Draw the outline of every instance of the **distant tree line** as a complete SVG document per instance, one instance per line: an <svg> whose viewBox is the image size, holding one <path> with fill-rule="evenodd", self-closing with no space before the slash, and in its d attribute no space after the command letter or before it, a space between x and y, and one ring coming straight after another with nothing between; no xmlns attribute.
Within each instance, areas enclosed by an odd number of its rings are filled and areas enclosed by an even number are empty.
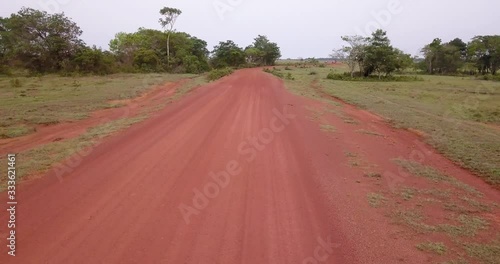
<svg viewBox="0 0 500 264"><path fill-rule="evenodd" d="M397 71L402 71L409 68L413 68L431 74L457 74L457 73L474 75L479 74L489 74L496 75L500 66L500 36L496 35L492 36L476 36L468 44L459 38L457 38L449 42L444 42L438 38L435 39L421 50L424 58L414 58L398 49L393 47L390 42L385 31L379 29L373 33L371 37L353 36L343 36L342 39L348 44L339 49L334 51L330 56L335 59L343 61L349 68L351 77L358 75L366 77L376 73L379 77L388 76Z"/></svg>
<svg viewBox="0 0 500 264"><path fill-rule="evenodd" d="M129 33L119 32L110 42L108 51L94 46L90 47L80 38L82 31L78 25L63 14L49 14L43 11L23 7L20 11L8 17L0 17L0 73L6 73L13 69L25 69L35 73L72 73L107 74L117 72L157 72L200 73L214 68L256 66L263 65L274 65L277 59L281 56L280 49L276 43L270 42L266 36L258 36L253 44L244 49L240 48L232 41L220 42L210 53L207 47L207 42L183 32L176 32L174 28L175 21L182 12L178 9L165 7L160 10L161 17L159 22L165 31L143 28L139 28L137 32Z"/></svg>
<svg viewBox="0 0 500 264"><path fill-rule="evenodd" d="M431 74L451 74L459 72L469 74L490 74L495 75L500 67L500 35L491 35L489 36L475 36L468 44L459 38L457 38L449 42L443 42L441 39L437 38L423 48L422 53L425 59L419 64L419 68Z"/></svg>

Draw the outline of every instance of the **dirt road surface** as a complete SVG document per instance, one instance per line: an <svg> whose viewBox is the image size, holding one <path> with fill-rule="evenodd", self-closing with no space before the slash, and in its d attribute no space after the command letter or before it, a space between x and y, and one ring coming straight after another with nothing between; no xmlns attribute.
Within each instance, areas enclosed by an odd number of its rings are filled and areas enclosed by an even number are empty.
<svg viewBox="0 0 500 264"><path fill-rule="evenodd" d="M361 169L350 165L348 152L363 153L363 162L374 164L382 171L398 171L397 166L389 159L409 155L416 147L431 157L428 161L456 174L461 179L480 188L487 194L498 198L496 192L477 179L425 147L413 133L391 129L378 117L362 111L347 110L360 125L355 127L338 119L324 120L314 114L329 105L293 95L286 91L282 81L257 69L239 71L219 81L199 88L187 97L169 106L153 117L110 138L90 151L77 167L68 171L53 170L44 177L22 185L18 190L17 235L16 258L1 252L0 263L288 263L424 263L429 261L428 256L416 250L412 238L398 235L401 230L367 203L366 194L373 186L366 182ZM383 133L385 137L353 132L363 127ZM320 122L330 121L333 128L321 130ZM382 181L381 185L390 186L391 182ZM7 235L3 226L1 238ZM8 221L2 214L1 223Z"/></svg>

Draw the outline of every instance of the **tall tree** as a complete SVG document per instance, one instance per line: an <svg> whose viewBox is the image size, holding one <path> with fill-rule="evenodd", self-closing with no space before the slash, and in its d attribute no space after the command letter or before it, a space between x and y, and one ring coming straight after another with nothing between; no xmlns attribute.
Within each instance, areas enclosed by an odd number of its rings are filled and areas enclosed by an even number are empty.
<svg viewBox="0 0 500 264"><path fill-rule="evenodd" d="M436 38L429 44L424 47L421 52L423 53L425 57L425 61L427 62L427 67L428 73L433 74L439 57L439 54L441 50L441 46L442 40L438 38Z"/></svg>
<svg viewBox="0 0 500 264"><path fill-rule="evenodd" d="M271 43L267 37L268 36L258 35L259 36L254 39L254 43L249 47L252 47L260 51L260 55L258 60L258 64L269 65L267 66L274 65L276 61L276 60L280 58L281 54L280 49L276 43L272 42Z"/></svg>
<svg viewBox="0 0 500 264"><path fill-rule="evenodd" d="M500 36L495 35L493 36L477 36L472 39L468 46L468 53L470 54L471 60L475 62L479 71L483 74L489 73L496 74L498 69L500 66Z"/></svg>
<svg viewBox="0 0 500 264"><path fill-rule="evenodd" d="M385 31L379 29L374 32L369 40L369 45L365 48L365 52L363 60L364 71L364 75L367 76L374 72L378 72L379 79L384 72L387 76L397 69L395 64L396 60L396 54L395 49L391 46L390 41Z"/></svg>
<svg viewBox="0 0 500 264"><path fill-rule="evenodd" d="M160 13L163 17L159 18L159 22L164 29L166 29L167 33L167 66L170 66L170 36L173 31L174 26L177 19L182 13L182 11L178 9L174 8L167 7L163 7L160 11Z"/></svg>

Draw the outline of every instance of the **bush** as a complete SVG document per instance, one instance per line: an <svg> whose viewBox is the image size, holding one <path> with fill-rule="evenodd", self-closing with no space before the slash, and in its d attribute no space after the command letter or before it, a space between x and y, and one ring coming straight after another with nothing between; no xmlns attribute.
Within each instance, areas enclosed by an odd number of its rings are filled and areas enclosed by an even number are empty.
<svg viewBox="0 0 500 264"><path fill-rule="evenodd" d="M207 78L210 82L211 81L217 80L225 76L229 75L233 73L233 70L230 68L223 68L221 69L215 69L211 71L207 74Z"/></svg>
<svg viewBox="0 0 500 264"><path fill-rule="evenodd" d="M292 68L291 68L287 66L286 65L285 70L292 70Z"/></svg>
<svg viewBox="0 0 500 264"><path fill-rule="evenodd" d="M316 71L312 71L308 74L311 75L317 75L317 72Z"/></svg>
<svg viewBox="0 0 500 264"><path fill-rule="evenodd" d="M350 73L342 73L344 74L338 73L330 72L327 76L326 78L331 80L348 81L354 81L377 82L405 82L418 81L422 81L424 80L420 77L414 76L383 76L379 78L379 76L375 76L371 75L367 77L363 77L357 76L351 77Z"/></svg>
<svg viewBox="0 0 500 264"><path fill-rule="evenodd" d="M484 75L476 77L477 79L481 80L485 80L489 81L487 80L496 81L500 81L500 75Z"/></svg>
<svg viewBox="0 0 500 264"><path fill-rule="evenodd" d="M273 70L272 70L268 68L264 68L263 71L274 75L274 76L278 77L282 79L292 80L296 80L295 79L289 71L286 75L280 72L280 70L273 67Z"/></svg>

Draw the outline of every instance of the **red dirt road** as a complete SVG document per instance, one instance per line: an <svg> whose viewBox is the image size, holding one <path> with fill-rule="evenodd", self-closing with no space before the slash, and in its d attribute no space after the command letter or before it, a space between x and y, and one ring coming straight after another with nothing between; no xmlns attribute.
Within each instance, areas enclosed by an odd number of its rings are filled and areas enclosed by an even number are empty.
<svg viewBox="0 0 500 264"><path fill-rule="evenodd" d="M400 236L401 228L391 225L387 218L368 205L365 194L373 187L363 178L361 169L350 166L347 151L363 153L366 162L377 164L380 169L397 172L399 168L389 159L409 155L414 148L426 149L414 144L419 140L414 134L390 129L377 117L364 112L353 113L352 117L363 124L355 128L339 120L329 120L337 130L333 133L321 131L317 120L311 120L311 109L321 109L325 104L292 95L285 90L281 80L255 69L240 71L215 83L201 87L184 99L168 106L154 117L108 139L91 151L75 169L64 174L60 181L53 170L42 178L20 186L18 196L16 257L7 256L5 246L0 255L0 263L304 263L425 263L431 260L427 255L416 250L411 238ZM497 192L437 154L428 161L437 164L495 199L499 198ZM387 136L379 137L352 132L363 127L378 131ZM4 224L8 218L1 214L1 237L7 237Z"/></svg>

